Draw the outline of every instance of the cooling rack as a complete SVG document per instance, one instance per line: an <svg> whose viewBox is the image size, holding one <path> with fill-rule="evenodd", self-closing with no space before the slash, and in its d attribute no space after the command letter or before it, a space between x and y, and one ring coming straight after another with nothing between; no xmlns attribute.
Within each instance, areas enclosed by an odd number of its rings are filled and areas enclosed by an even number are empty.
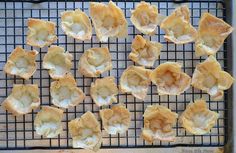
<svg viewBox="0 0 236 153"><path fill-rule="evenodd" d="M38 110L32 112L21 117L14 117L6 111L0 108L0 150L21 149L71 149L71 138L68 132L68 123L70 120L80 116L87 111L92 111L97 117L101 123L98 113L100 108L95 105L89 95L90 85L95 79L83 77L77 71L79 58L84 51L92 47L107 46L112 56L113 69L99 77L104 77L110 75L116 77L116 83L119 84L119 78L121 74L129 65L135 64L127 58L131 50L131 43L136 34L140 34L130 22L130 10L134 8L138 1L114 1L123 10L128 22L128 38L122 39L110 38L107 43L99 43L94 32L90 41L77 41L65 35L60 28L60 12L79 8L88 14L89 1L37 1L6 1L0 2L0 101L2 102L11 92L13 84L28 83L34 83L39 85L40 89L41 106L46 105L52 105L49 88L52 80L49 76L47 70L42 68L42 59L47 51L47 47L41 49L33 48L40 52L37 58L37 70L33 76L27 81L19 78L7 75L3 72L3 67L6 62L9 55L16 46L21 46L27 49L34 49L26 44L27 22L27 18L36 18L53 21L57 26L56 32L59 39L53 44L63 47L73 55L73 67L71 71L76 79L78 86L83 90L86 95L86 99L76 107L65 110L63 121L63 133L55 138L43 138L35 133L33 122L35 116ZM105 133L102 128L103 138L102 148L124 148L167 147L184 146L188 147L199 146L230 146L226 148L232 148L231 144L232 128L232 90L226 91L223 101L212 101L208 95L198 90L191 88L179 96L159 96L154 85L149 86L148 94L144 102L136 99L129 94L119 94L117 98L119 103L124 103L126 107L130 110L132 119L130 129L124 134L120 134L112 136ZM185 131L178 122L174 127L178 139L174 142L163 142L157 141L152 144L148 144L140 138L140 133L143 126L143 119L142 115L147 105L154 104L158 104L166 106L176 113L182 113L189 102L200 97L206 99L209 108L219 113L220 117L210 133L202 136L195 136ZM175 61L183 64L183 70L191 76L197 63L204 61L207 57L196 58L194 54L194 44L176 45L166 42L163 37L165 33L158 27L155 35L143 37L163 43L163 47L160 58L156 63L155 66L167 61ZM231 23L231 12L230 5L231 1L205 0L190 0L185 3L190 9L192 25L197 28L200 17L203 12L209 12ZM231 72L232 58L231 41L230 36L216 55L218 60L226 71ZM167 16L178 6L183 3L174 3L170 0L149 1L157 6L160 13Z"/></svg>

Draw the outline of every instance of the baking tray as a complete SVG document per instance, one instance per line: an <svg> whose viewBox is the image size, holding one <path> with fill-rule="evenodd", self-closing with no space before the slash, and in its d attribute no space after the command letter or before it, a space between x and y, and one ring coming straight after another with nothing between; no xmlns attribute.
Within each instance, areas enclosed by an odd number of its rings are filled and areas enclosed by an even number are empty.
<svg viewBox="0 0 236 153"><path fill-rule="evenodd" d="M94 32L90 41L77 41L65 35L60 28L60 12L79 8L88 14L89 1L43 1L37 0L35 1L1 1L0 4L0 99L1 103L11 92L13 84L28 83L35 83L39 85L40 89L41 106L46 105L52 105L49 88L52 80L49 76L47 70L42 68L42 59L47 51L47 47L41 49L31 47L26 45L27 19L32 17L56 22L58 39L54 44L63 47L68 51L73 54L73 67L71 71L76 79L78 85L86 94L86 99L76 107L65 110L63 121L64 128L62 134L55 138L44 138L36 134L33 124L34 118L38 110L32 112L21 117L14 117L9 113L0 107L0 150L33 149L72 149L71 138L68 132L68 123L70 120L80 116L87 111L92 111L97 117L101 123L98 113L100 108L95 105L89 95L90 85L95 79L85 77L80 75L77 70L78 66L78 61L82 53L87 49L93 47L107 46L112 56L113 68L112 70L99 76L103 77L111 75L116 78L116 83L119 84L119 78L123 71L130 65L136 65L127 58L131 50L131 43L136 34L140 34L130 22L130 10L134 8L139 1L114 1L124 12L128 22L128 38L122 39L110 38L107 43L99 43ZM225 147L225 152L231 152L233 142L232 135L232 89L225 91L225 96L223 100L219 101L212 101L209 96L201 91L191 88L179 96L159 96L156 91L156 87L152 84L149 88L148 94L144 102L139 100L128 94L119 94L117 97L119 103L124 103L131 113L131 125L129 129L125 134L109 135L102 128L103 138L102 148L131 148L176 147L180 146L193 147ZM156 141L152 144L148 144L140 137L140 133L143 126L143 119L142 115L147 105L154 104L158 104L166 106L176 113L182 113L189 102L200 97L205 98L210 109L219 113L220 117L214 127L209 134L198 136L187 133L178 122L174 127L178 139L174 142L168 142ZM191 76L197 63L204 61L205 57L196 58L194 54L194 44L177 45L165 41L163 37L165 33L158 27L155 35L151 36L143 36L151 40L161 42L164 46L161 53L160 59L156 62L155 66L167 61L174 61L182 63L184 71ZM17 77L6 75L3 71L3 67L7 59L11 52L17 46L21 46L27 49L37 49L40 53L37 57L37 70L33 76L28 81ZM203 12L209 12L231 24L231 1L209 0L190 0L183 3L190 8L192 25L197 28L199 19ZM232 50L231 37L229 36L227 40L219 51L216 56L224 69L231 73L232 69ZM184 2L175 3L171 0L166 1L162 0L156 1L149 1L158 7L160 13L167 16L178 6Z"/></svg>

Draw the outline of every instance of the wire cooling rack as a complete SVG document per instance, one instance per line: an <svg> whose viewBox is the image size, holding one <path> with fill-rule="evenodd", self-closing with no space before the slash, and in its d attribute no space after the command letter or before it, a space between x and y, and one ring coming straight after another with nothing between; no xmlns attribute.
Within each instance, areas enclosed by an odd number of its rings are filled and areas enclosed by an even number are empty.
<svg viewBox="0 0 236 153"><path fill-rule="evenodd" d="M135 64L127 58L131 50L131 43L136 34L140 34L130 22L130 10L133 9L138 2L132 1L120 1L116 3L124 12L128 22L128 38L122 39L110 38L107 43L99 43L94 32L90 41L77 41L65 35L62 31L60 25L60 12L79 8L88 14L89 2L83 1L73 1L65 2L55 1L35 3L27 2L12 2L6 1L0 3L0 81L0 101L3 101L11 92L13 84L28 83L38 84L40 88L41 105L52 105L51 101L49 88L52 81L48 75L48 71L42 68L42 59L47 51L47 47L41 49L33 48L40 52L37 58L37 70L34 75L30 79L26 81L17 77L6 75L3 71L3 67L6 62L9 55L16 46L21 46L27 49L34 49L26 44L27 22L27 18L37 18L56 22L58 39L54 44L63 47L73 55L73 67L71 71L76 79L79 87L83 90L86 95L86 99L76 107L65 110L63 122L64 128L63 132L56 138L43 138L35 133L33 121L38 110L32 112L21 117L14 117L6 111L0 108L0 149L60 149L72 148L70 136L68 132L68 123L70 120L80 116L87 111L92 111L100 121L98 114L100 108L95 105L89 95L90 83L96 79L82 77L77 71L79 58L86 49L93 47L107 46L112 56L113 68L112 70L100 76L103 77L110 75L116 77L116 83L119 84L119 78L121 74L129 65ZM231 96L230 91L226 91L224 100L220 101L212 101L208 95L198 90L191 88L179 96L159 96L156 91L156 87L152 84L149 88L148 94L144 102L136 99L129 94L119 94L117 98L119 103L124 103L131 113L132 120L129 130L124 134L112 136L105 133L102 128L103 138L102 148L155 147L194 146L223 146L227 143L230 132L228 125L228 112L231 101ZM200 97L205 98L210 109L219 113L220 117L210 133L202 136L195 136L185 131L178 122L174 127L178 139L174 142L164 142L156 141L152 144L148 144L140 138L140 133L143 126L143 119L142 115L147 105L154 104L160 104L168 107L173 111L180 114L184 111L189 102ZM192 43L177 46L164 40L164 32L158 27L155 35L151 36L143 36L153 41L157 41L162 43L163 47L160 58L156 63L155 66L167 61L174 61L182 63L184 71L191 76L197 63L203 61L207 57L196 58L194 54L194 44ZM209 12L220 18L226 20L227 14L224 2L218 1L206 1L189 1L185 4L190 8L192 25L197 28L199 19L203 12ZM167 16L180 4L170 1L152 1L151 3L157 6L160 13ZM231 51L225 48L229 45L225 42L223 46L217 54L217 58L225 70L230 71L229 62Z"/></svg>

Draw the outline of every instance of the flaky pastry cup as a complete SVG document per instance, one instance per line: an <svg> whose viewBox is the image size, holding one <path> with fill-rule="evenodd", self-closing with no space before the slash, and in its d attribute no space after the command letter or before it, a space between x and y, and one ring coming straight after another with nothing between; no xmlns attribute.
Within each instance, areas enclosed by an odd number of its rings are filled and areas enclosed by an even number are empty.
<svg viewBox="0 0 236 153"><path fill-rule="evenodd" d="M151 41L145 39L140 35L136 35L133 41L132 40L131 50L132 50L130 54L129 53L129 58L133 61L139 64L140 65L148 67L152 67L157 59L159 58L161 52L162 44L161 44L157 42Z"/></svg>
<svg viewBox="0 0 236 153"><path fill-rule="evenodd" d="M75 148L82 148L95 151L95 152L99 150L101 146L102 140L102 135L99 122L98 121L94 115L94 114L88 111L79 118L74 119L69 122L69 133L71 134L72 140L72 147Z"/></svg>
<svg viewBox="0 0 236 153"><path fill-rule="evenodd" d="M144 100L147 94L148 88L151 82L150 77L150 75L152 71L143 67L139 66L129 66L122 74L120 80L120 88L121 92L126 93L130 93L135 97L141 100Z"/></svg>
<svg viewBox="0 0 236 153"><path fill-rule="evenodd" d="M91 83L90 94L94 102L99 106L103 106L112 104L113 102L117 102L117 100L116 95L118 94L118 90L117 86L115 82L115 78L110 76L111 77L107 77L100 79L96 79L95 82Z"/></svg>
<svg viewBox="0 0 236 153"><path fill-rule="evenodd" d="M180 63L174 62L166 62L162 64L161 64L155 69L152 72L150 77L152 82L157 86L157 91L159 94L160 95L179 95L189 88L191 83L191 77L185 73L181 70L182 65Z"/></svg>
<svg viewBox="0 0 236 153"><path fill-rule="evenodd" d="M48 106L42 106L41 110L38 112L35 118L34 122L34 126L37 134L40 135L41 135L47 138L53 138L60 134L63 130L62 122L63 116L63 110L54 107Z"/></svg>
<svg viewBox="0 0 236 153"><path fill-rule="evenodd" d="M150 143L152 143L157 139L161 140L162 141L169 141L167 142L175 141L175 133L172 127L176 122L178 116L179 115L173 112L169 109L163 106L159 105L148 105L146 109L143 116L144 118L144 127L142 130L141 137L145 140Z"/></svg>
<svg viewBox="0 0 236 153"><path fill-rule="evenodd" d="M108 71L112 69L112 65L111 56L109 52L108 48L103 47L101 48L91 48L85 51L80 58L78 66L78 71L83 75L87 77L97 77L104 72Z"/></svg>
<svg viewBox="0 0 236 153"><path fill-rule="evenodd" d="M39 47L40 48L51 45L55 40L56 42L57 37L55 33L55 28L56 30L55 23L51 22L52 21L48 21L37 19L31 18L29 19L28 20L28 27L27 40L27 44L31 46Z"/></svg>
<svg viewBox="0 0 236 153"><path fill-rule="evenodd" d="M197 32L195 28L191 25L190 20L190 12L188 7L184 5L175 9L171 14L163 20L160 26L165 32L165 34L164 38L168 41L170 41L176 44L184 44L195 41L195 40L197 37Z"/></svg>
<svg viewBox="0 0 236 153"><path fill-rule="evenodd" d="M131 21L138 30L144 34L146 34L153 35L155 32L158 24L159 26L161 19L158 13L158 10L156 6L149 3L147 3L143 1L139 2L134 10L131 10L131 17L130 19Z"/></svg>
<svg viewBox="0 0 236 153"><path fill-rule="evenodd" d="M61 13L61 23L62 29L65 33L65 34L79 40L85 41L83 40L90 40L92 36L92 26L89 18L84 12L79 9L77 9L73 11L65 11Z"/></svg>
<svg viewBox="0 0 236 153"><path fill-rule="evenodd" d="M189 103L185 111L181 114L180 118L180 122L185 129L189 132L196 135L202 135L210 132L211 128L215 125L218 118L219 118L219 114L213 111L210 111L207 107L206 101L201 99L197 100L196 99L194 103L191 102L190 105Z"/></svg>
<svg viewBox="0 0 236 153"><path fill-rule="evenodd" d="M17 116L23 115L29 113L33 110L39 107L40 105L39 89L37 84L26 84L28 85L20 84L14 84L13 87L12 92L2 103L3 108L12 113L12 115Z"/></svg>
<svg viewBox="0 0 236 153"><path fill-rule="evenodd" d="M124 107L124 106L119 104L119 105L112 106L112 108L110 109L103 109L99 111L101 119L102 119L102 123L105 130L108 134L110 134L114 135L118 133L122 134L126 132L128 129L130 125L131 120L131 116L129 110Z"/></svg>
<svg viewBox="0 0 236 153"><path fill-rule="evenodd" d="M195 88L196 88L208 93L214 100L219 100L223 98L224 94L224 90L225 90L229 89L234 82L235 80L230 74L225 71L222 70L221 67L220 63L217 61L215 57L211 55L203 62L198 64L197 65L195 69L193 74L192 79L191 85Z"/></svg>
<svg viewBox="0 0 236 153"><path fill-rule="evenodd" d="M47 69L49 70L49 74L51 78L56 79L63 78L66 74L70 73L70 69L72 68L72 54L71 54L67 51L65 52L64 48L57 46L52 45L48 50L47 55L46 53L43 59L43 68Z"/></svg>
<svg viewBox="0 0 236 153"><path fill-rule="evenodd" d="M24 49L18 46L12 52L8 58L7 62L4 67L3 69L5 73L12 75L15 75L27 80L33 75L36 70L36 57L38 53L36 50L29 51L25 51Z"/></svg>
<svg viewBox="0 0 236 153"><path fill-rule="evenodd" d="M83 101L85 99L85 95L81 89L77 87L77 85L76 81L72 75L70 74L66 74L64 77L52 82L50 87L50 91L52 99L52 102L55 106L65 108L73 107L77 105Z"/></svg>
<svg viewBox="0 0 236 153"><path fill-rule="evenodd" d="M115 5L116 4L111 1L109 1L109 3L107 5L102 3L94 2L90 2L90 10L89 8L91 18L93 23L93 25L95 28L96 34L98 38L101 42L107 42L109 37L126 37L128 34L128 25L125 17L124 14L120 8Z"/></svg>
<svg viewBox="0 0 236 153"><path fill-rule="evenodd" d="M214 16L209 13L204 13L201 17L200 22L199 20L198 36L195 43L195 52L196 56L211 55L212 55L216 54L224 42L224 41L228 36L229 34L233 32L233 27L232 27L221 19L218 18Z"/></svg>

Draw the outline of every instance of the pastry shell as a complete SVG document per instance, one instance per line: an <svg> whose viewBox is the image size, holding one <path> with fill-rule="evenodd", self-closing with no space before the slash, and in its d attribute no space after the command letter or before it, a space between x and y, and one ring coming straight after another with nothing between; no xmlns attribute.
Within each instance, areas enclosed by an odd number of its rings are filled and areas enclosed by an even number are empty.
<svg viewBox="0 0 236 153"><path fill-rule="evenodd" d="M120 88L121 92L131 93L133 96L141 100L144 100L147 94L148 88L148 87L150 84L150 75L152 71L140 66L129 66L123 73L121 76L120 81Z"/></svg>
<svg viewBox="0 0 236 153"><path fill-rule="evenodd" d="M8 111L12 113L12 115L17 116L23 115L29 113L33 110L39 107L40 103L39 92L38 85L36 84L26 84L28 85L20 84L14 84L13 86L12 93L3 101L2 106Z"/></svg>
<svg viewBox="0 0 236 153"><path fill-rule="evenodd" d="M155 33L157 26L158 25L160 21L158 13L158 10L156 6L154 5L150 5L150 4L143 1L142 1L136 6L135 10L131 10L131 17L130 19L131 21L138 30L144 34L149 34L151 35Z"/></svg>
<svg viewBox="0 0 236 153"><path fill-rule="evenodd" d="M151 76L151 80L157 87L157 91L159 94L160 95L179 95L189 88L191 83L191 77L189 76L181 70L182 65L180 63L174 62L165 62L167 63L160 64L156 69L152 71Z"/></svg>
<svg viewBox="0 0 236 153"><path fill-rule="evenodd" d="M102 135L99 122L97 120L93 113L92 113L88 111L79 118L74 119L69 122L69 133L71 134L72 138L73 149L74 148L82 148L92 150L96 152L97 151L100 149L102 141Z"/></svg>
<svg viewBox="0 0 236 153"><path fill-rule="evenodd" d="M229 34L232 33L233 29L232 27L221 19L218 18L214 16L209 13L204 13L201 17L200 22L199 20L198 36L196 40L195 46L195 50L196 56L210 55L214 55L220 48Z"/></svg>
<svg viewBox="0 0 236 153"><path fill-rule="evenodd" d="M191 101L190 105L189 103L186 109L182 114L180 118L180 122L181 122L183 127L189 132L195 135L202 135L210 132L211 128L215 125L218 118L219 118L219 114L213 111L210 111L207 107L205 100L199 99L200 100L195 100L195 102L193 104Z"/></svg>
<svg viewBox="0 0 236 153"><path fill-rule="evenodd" d="M13 50L8 59L7 62L4 67L4 72L11 75L15 75L25 79L29 79L34 73L36 70L36 57L38 53L36 50L28 51L26 51L22 48L18 46Z"/></svg>
<svg viewBox="0 0 236 153"><path fill-rule="evenodd" d="M113 103L113 102L117 102L116 95L118 94L118 90L117 86L115 82L115 78L110 76L111 77L107 77L100 79L96 79L94 83L91 83L90 94L94 102L99 106L109 105Z"/></svg>
<svg viewBox="0 0 236 153"><path fill-rule="evenodd" d="M143 116L144 118L144 127L142 130L141 137L148 142L151 143L155 140L158 139L162 141L167 141L172 142L170 141L175 141L175 133L172 127L172 126L176 124L176 119L177 121L178 114L177 114L173 112L169 109L163 106L157 105L148 105L146 109Z"/></svg>
<svg viewBox="0 0 236 153"><path fill-rule="evenodd" d="M115 5L112 1L109 1L109 2L107 5L102 3L94 2L90 2L90 14L93 24L95 28L96 34L98 38L101 42L107 42L109 37L126 37L128 34L127 29L128 31L128 25L126 20L124 14L120 8Z"/></svg>
<svg viewBox="0 0 236 153"><path fill-rule="evenodd" d="M72 54L68 53L70 52L65 52L64 48L57 46L52 45L48 50L47 54L44 56L43 63L43 68L47 69L49 70L49 74L53 79L57 79L62 78L68 73L70 73L70 69L72 68Z"/></svg>
<svg viewBox="0 0 236 153"><path fill-rule="evenodd" d="M164 37L167 41L170 41L176 44L185 44L191 42L192 42L196 39L197 35L197 32L195 28L191 25L190 20L190 14L189 9L187 6L183 5L175 9L174 12L163 20L160 26L165 32L166 33Z"/></svg>
<svg viewBox="0 0 236 153"><path fill-rule="evenodd" d="M193 74L192 79L191 85L196 88L204 91L208 93L214 100L218 100L222 99L224 94L224 90L225 90L229 89L234 82L235 80L230 74L225 71L224 72L221 68L220 62L219 64L215 57L211 55L203 62L198 64L197 65L195 69Z"/></svg>
<svg viewBox="0 0 236 153"><path fill-rule="evenodd" d="M61 122L63 118L63 110L54 107L46 106L42 106L41 110L37 114L34 121L34 124L36 132L38 135L42 135L47 138L53 138L60 134L63 130L62 122Z"/></svg>
<svg viewBox="0 0 236 153"><path fill-rule="evenodd" d="M42 48L42 47L51 45L55 40L56 42L57 37L55 33L55 23L51 22L52 21L48 21L37 19L32 18L28 19L28 27L27 40L27 44L33 46Z"/></svg>
<svg viewBox="0 0 236 153"><path fill-rule="evenodd" d="M129 110L127 109L122 105L116 105L109 109L104 109L100 110L100 118L101 116L103 126L105 130L108 134L110 134L114 135L118 133L122 134L126 132L128 129L130 125L131 117Z"/></svg>
<svg viewBox="0 0 236 153"><path fill-rule="evenodd" d="M82 11L79 9L74 10L76 11L65 11L61 13L61 23L62 29L66 34L67 35L72 37L76 39L84 41L85 40L90 40L92 36L92 27L91 22L87 15Z"/></svg>
<svg viewBox="0 0 236 153"><path fill-rule="evenodd" d="M67 74L62 78L61 78L58 80L51 83L50 90L51 95L53 104L58 107L67 108L75 106L82 102L85 98L85 95L81 89L77 87L77 85L76 81L71 74Z"/></svg>
<svg viewBox="0 0 236 153"><path fill-rule="evenodd" d="M144 39L141 35L136 35L133 41L132 42L131 48L132 50L130 54L129 53L129 58L133 61L139 64L140 65L148 67L152 67L157 59L159 58L161 52L162 44Z"/></svg>
<svg viewBox="0 0 236 153"><path fill-rule="evenodd" d="M90 48L83 53L79 61L78 68L79 72L83 75L87 77L97 77L104 72L108 71L112 69L112 65L111 56L109 52L108 48Z"/></svg>

